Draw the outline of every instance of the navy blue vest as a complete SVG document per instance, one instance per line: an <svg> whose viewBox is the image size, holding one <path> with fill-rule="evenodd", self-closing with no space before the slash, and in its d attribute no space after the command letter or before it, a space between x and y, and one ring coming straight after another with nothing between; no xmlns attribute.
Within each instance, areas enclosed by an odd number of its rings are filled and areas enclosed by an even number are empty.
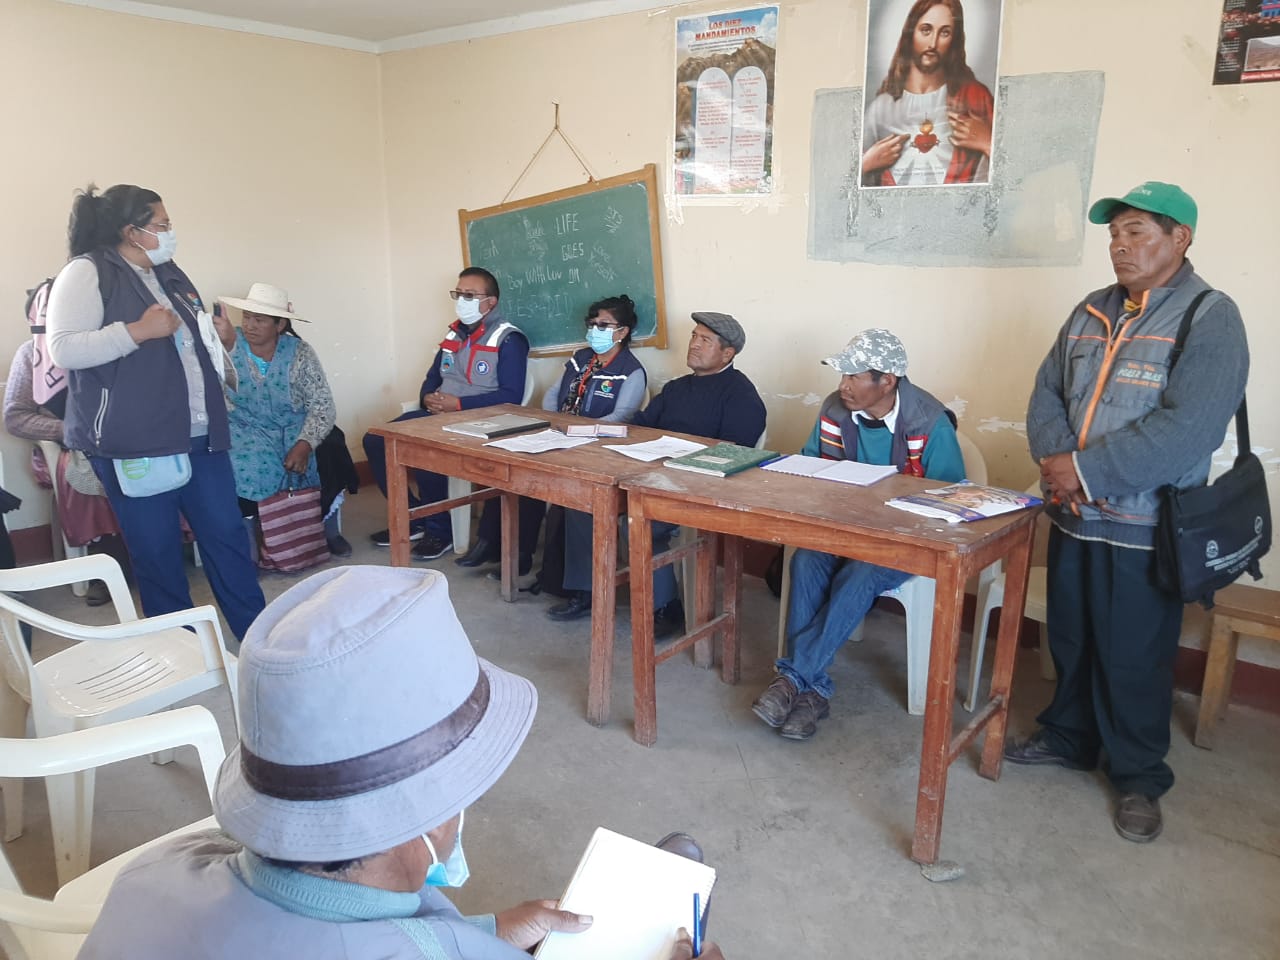
<svg viewBox="0 0 1280 960"><path fill-rule="evenodd" d="M189 452L191 424L185 373L173 338L146 340L130 355L90 368L69 371L64 437L66 446L94 455L115 458L158 456ZM220 381L202 341L195 313L204 307L193 284L177 264L167 263L154 268L156 277L192 336L204 379L209 425L209 450L224 451L230 448L228 418ZM156 301L143 282L114 249L96 251L93 258L99 269L112 272L99 286L110 293L104 308L103 324L136 322Z"/></svg>
<svg viewBox="0 0 1280 960"><path fill-rule="evenodd" d="M601 418L610 414L614 408L619 390L628 377L644 369L641 363L627 347L623 347L606 367L596 371L590 377L578 413L584 417ZM556 410L563 409L572 384L579 374L595 357L594 351L588 347L578 351L566 362L558 392Z"/></svg>

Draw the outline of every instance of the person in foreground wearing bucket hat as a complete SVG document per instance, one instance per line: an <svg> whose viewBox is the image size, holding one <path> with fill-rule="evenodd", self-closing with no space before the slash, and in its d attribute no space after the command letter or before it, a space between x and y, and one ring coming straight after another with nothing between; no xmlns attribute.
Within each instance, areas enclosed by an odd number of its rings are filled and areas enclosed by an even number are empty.
<svg viewBox="0 0 1280 960"><path fill-rule="evenodd" d="M695 312L690 315L694 323L685 363L693 373L670 381L631 422L641 426L717 439L751 447L761 439L766 425L766 409L750 379L734 366L734 360L745 349L746 333L736 317L720 312ZM570 599L547 610L552 620L565 621L591 616L592 526L590 514L575 512L566 515L564 587ZM674 569L669 565L654 572L654 639L659 640L684 631L684 610L677 595ZM677 525L653 523L653 553L666 550Z"/></svg>
<svg viewBox="0 0 1280 960"><path fill-rule="evenodd" d="M470 874L463 848L464 812L495 783L515 757L532 724L538 698L531 682L477 658L451 606L445 577L434 571L351 566L321 571L281 594L256 620L243 643L239 675L241 738L218 772L213 805L221 829L182 836L145 853L120 872L78 957L141 960L267 957L516 960L552 931L582 932L592 919L556 909L552 901L531 901L494 915L463 917L439 889L462 886ZM686 849L667 844L675 852L700 851L681 833Z"/></svg>
<svg viewBox="0 0 1280 960"><path fill-rule="evenodd" d="M947 482L963 480L964 465L955 430L955 416L941 402L907 378L907 353L901 341L887 329L867 329L856 335L841 352L822 361L842 374L839 389L826 398L802 455L897 467L904 474ZM792 557L790 598L787 613L787 656L776 662L777 676L753 704L753 713L787 739L806 740L813 736L820 721L828 715L834 684L826 670L881 593L903 584L911 575L890 568L799 548Z"/></svg>
<svg viewBox="0 0 1280 960"><path fill-rule="evenodd" d="M1154 580L1155 530L1163 487L1193 488L1205 484L1212 457L1241 401L1250 363L1243 321L1234 301L1199 278L1186 256L1197 226L1197 204L1178 185L1148 181L1121 197L1098 200L1089 211L1090 222L1108 225L1115 283L1087 295L1071 313L1037 374L1026 417L1031 456L1039 463L1052 524L1048 547L1048 641L1058 676L1053 701L1037 718L1041 728L1027 739L1009 741L1004 756L1012 762L1092 770L1106 752L1106 772L1119 797L1112 822L1119 835L1136 843L1154 840L1163 829L1159 800L1175 780L1165 758L1169 748L1174 659L1179 645L1183 607L1179 597L1163 592ZM1182 320L1193 309L1190 328L1175 367L1173 353Z"/></svg>
<svg viewBox="0 0 1280 960"><path fill-rule="evenodd" d="M316 452L335 426L336 408L328 381L315 350L292 330L292 321L308 322L294 312L286 291L268 283L254 283L245 298L219 298L229 317L214 316L218 334L236 371L236 385L225 385L232 438L231 458L242 515L252 522L258 515L259 502L285 489L321 487L331 494L321 505L329 551L345 557L352 549L341 535L337 522L344 482L322 484ZM251 543L256 543L256 531L251 534Z"/></svg>

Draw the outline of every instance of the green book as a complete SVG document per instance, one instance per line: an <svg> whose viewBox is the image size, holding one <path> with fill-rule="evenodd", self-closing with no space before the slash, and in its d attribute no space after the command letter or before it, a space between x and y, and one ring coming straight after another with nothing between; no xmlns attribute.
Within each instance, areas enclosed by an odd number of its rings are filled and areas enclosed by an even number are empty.
<svg viewBox="0 0 1280 960"><path fill-rule="evenodd" d="M777 457L777 452L741 446L731 443L723 442L710 447L683 456L666 460L665 465L672 468L722 477L732 475Z"/></svg>

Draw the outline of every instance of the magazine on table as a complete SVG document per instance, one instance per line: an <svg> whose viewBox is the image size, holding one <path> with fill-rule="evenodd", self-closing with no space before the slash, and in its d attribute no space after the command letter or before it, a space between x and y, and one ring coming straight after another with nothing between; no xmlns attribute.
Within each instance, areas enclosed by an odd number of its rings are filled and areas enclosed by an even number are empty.
<svg viewBox="0 0 1280 960"><path fill-rule="evenodd" d="M1042 500L1025 492L977 484L965 481L916 494L899 497L888 500L886 505L923 516L953 523L975 521L1041 505Z"/></svg>

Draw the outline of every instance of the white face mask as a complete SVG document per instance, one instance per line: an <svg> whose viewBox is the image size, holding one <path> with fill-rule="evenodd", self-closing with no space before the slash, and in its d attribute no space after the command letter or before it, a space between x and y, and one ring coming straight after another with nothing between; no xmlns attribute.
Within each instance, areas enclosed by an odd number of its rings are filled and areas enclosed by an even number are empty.
<svg viewBox="0 0 1280 960"><path fill-rule="evenodd" d="M171 261L176 251L176 235L172 225L168 230L155 232L139 227L138 229L156 238L159 245L154 249L147 249L136 243L134 244L145 253L153 266L158 266Z"/></svg>
<svg viewBox="0 0 1280 960"><path fill-rule="evenodd" d="M480 320L482 316L481 301L486 298L478 297L469 301L459 297L455 302L455 312L458 320L469 327Z"/></svg>
<svg viewBox="0 0 1280 960"><path fill-rule="evenodd" d="M465 810L459 814L459 822L454 847L447 860L441 863L428 835L424 833L422 837L432 858L432 863L427 872L425 883L429 886L459 888L469 879L469 867L466 861L462 846L462 833Z"/></svg>

